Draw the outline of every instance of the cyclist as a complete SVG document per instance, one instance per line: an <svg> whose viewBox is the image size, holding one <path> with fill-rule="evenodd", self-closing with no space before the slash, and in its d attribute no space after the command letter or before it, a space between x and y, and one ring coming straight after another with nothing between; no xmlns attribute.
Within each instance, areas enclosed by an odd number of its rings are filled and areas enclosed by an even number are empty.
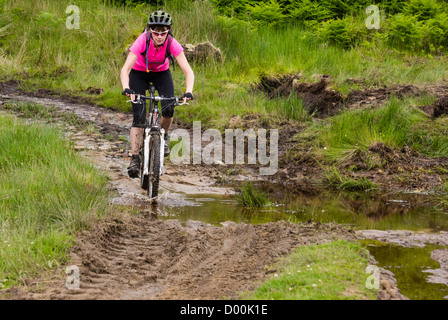
<svg viewBox="0 0 448 320"><path fill-rule="evenodd" d="M182 99L184 103L188 100L193 99L192 93L194 82L194 74L186 58L182 47L176 39L172 38L171 41L167 41L172 25L172 19L170 15L163 11L159 10L150 14L148 20L145 30L132 45L125 63L121 70L120 76L123 89L122 93L134 100L134 93L145 95L149 82L152 82L156 88L160 96L169 97L174 97L174 86L172 77L169 67L169 60L166 55L168 43L171 43L169 52L174 56L185 77L186 85L186 89ZM146 108L141 104L133 104L133 120L130 134L132 155L128 173L131 178L138 177L141 159L139 155L146 118ZM160 123L161 128L165 129L165 144L164 155L169 156L168 133L173 120L174 108L171 102L162 102L162 117Z"/></svg>

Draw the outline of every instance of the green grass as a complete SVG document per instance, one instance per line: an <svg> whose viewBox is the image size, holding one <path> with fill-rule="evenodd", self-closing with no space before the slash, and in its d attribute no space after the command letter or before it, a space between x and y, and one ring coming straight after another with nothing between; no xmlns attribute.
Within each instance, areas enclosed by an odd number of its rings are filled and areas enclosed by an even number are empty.
<svg viewBox="0 0 448 320"><path fill-rule="evenodd" d="M294 139L299 143L309 144L317 158L332 164L338 164L349 160L358 154L365 154L369 148L378 143L383 144L392 149L397 149L407 146L427 156L433 157L448 156L447 117L431 120L419 109L410 105L416 100L412 98L400 99L393 97L380 107L350 110L311 125L303 132L297 135ZM382 165L375 163L374 159L370 159L372 163L368 164L373 167Z"/></svg>
<svg viewBox="0 0 448 320"><path fill-rule="evenodd" d="M423 121L423 114L418 110L408 108L405 103L393 97L385 106L377 109L356 110L352 112L345 112L338 116L334 117L330 120L330 126L323 130L320 142L326 148L324 152L329 159L344 159L351 156L358 151L366 151L372 144L380 142L393 148L398 148L406 145L408 133L412 125Z"/></svg>
<svg viewBox="0 0 448 320"><path fill-rule="evenodd" d="M35 118L50 121L57 113L56 107L45 107L40 104L18 101L9 101L1 105L0 104L0 109L12 111L16 113L25 118Z"/></svg>
<svg viewBox="0 0 448 320"><path fill-rule="evenodd" d="M410 133L409 144L416 150L431 157L443 157L448 155L448 117L444 116L431 121L424 121L415 126Z"/></svg>
<svg viewBox="0 0 448 320"><path fill-rule="evenodd" d="M250 85L259 80L260 74L295 73L302 71L304 81L315 81L314 74L331 74L335 88L347 93L356 86L347 83L346 78L365 78L368 85L389 85L395 83L419 84L440 82L448 79L448 65L446 56L430 57L397 51L374 41L368 46L362 45L347 49L324 44L312 30L301 26L265 27L255 30L244 21L218 16L208 1L194 1L185 5L184 1L167 1L163 7L174 17L174 36L182 43L197 43L209 40L223 52L224 62L209 61L205 64L191 63L196 76L194 92L195 99L190 106L176 108L177 116L186 121L201 120L205 126L221 129L226 126L230 117L256 113L275 122L280 122L286 118L308 122L309 117L296 99L268 100L260 94L250 92ZM29 2L22 0L2 0L0 4L0 63L0 78L21 80L23 89L47 88L57 92L90 97L94 102L106 107L130 111L130 106L121 94L119 72L124 62L124 50L142 31L149 12L156 8L145 5L112 6L104 2L84 1L78 5L80 9L80 29L67 29L64 24L68 16L65 11L68 4L46 0ZM183 73L177 68L173 75L177 95L181 93L185 85ZM103 92L98 95L89 95L80 91L88 87L102 88Z"/></svg>
<svg viewBox="0 0 448 320"><path fill-rule="evenodd" d="M239 203L247 207L262 207L266 206L270 204L268 196L262 191L257 189L253 184L254 183L248 182L250 183L245 183L241 189L241 191L237 194L236 198Z"/></svg>
<svg viewBox="0 0 448 320"><path fill-rule="evenodd" d="M373 191L378 189L378 185L364 177L356 178L351 178L344 175L340 173L336 167L324 169L324 182L326 186L331 189L339 190L344 191L362 191L366 192Z"/></svg>
<svg viewBox="0 0 448 320"><path fill-rule="evenodd" d="M71 145L56 128L40 125L28 125L24 121L8 115L0 117L0 190L0 278L3 286L7 287L23 283L24 279L35 276L64 262L67 258L68 248L73 242L76 231L87 228L107 211L109 195L106 189L107 177L99 172L89 163L76 154Z"/></svg>
<svg viewBox="0 0 448 320"><path fill-rule="evenodd" d="M375 290L366 288L366 281L369 275L366 271L368 263L368 252L359 243L341 240L323 244L318 244L298 247L288 256L282 259L272 267L274 272L267 281L262 284L253 292L244 294L246 299L277 300L324 300L375 299Z"/></svg>

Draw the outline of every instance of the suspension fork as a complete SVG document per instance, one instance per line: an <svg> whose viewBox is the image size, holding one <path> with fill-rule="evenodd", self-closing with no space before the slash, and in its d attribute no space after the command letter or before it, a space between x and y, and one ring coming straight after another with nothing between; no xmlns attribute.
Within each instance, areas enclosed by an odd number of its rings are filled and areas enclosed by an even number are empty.
<svg viewBox="0 0 448 320"><path fill-rule="evenodd" d="M160 128L160 164L160 175L163 175L164 159L164 147L165 141L164 137L165 131L163 128Z"/></svg>
<svg viewBox="0 0 448 320"><path fill-rule="evenodd" d="M159 115L158 113L158 109L154 108L153 110L154 112L153 117L154 121L153 125L157 127L157 132L160 136L160 151L159 149L160 155L160 176L163 175L164 157L164 146L165 142L164 138L165 130L159 126L159 122L158 119ZM158 102L154 102L152 103L156 103Z"/></svg>

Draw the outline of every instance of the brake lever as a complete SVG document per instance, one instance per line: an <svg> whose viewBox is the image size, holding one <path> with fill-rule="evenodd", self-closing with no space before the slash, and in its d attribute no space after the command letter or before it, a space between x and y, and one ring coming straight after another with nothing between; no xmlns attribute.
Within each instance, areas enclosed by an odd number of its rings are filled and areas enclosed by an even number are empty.
<svg viewBox="0 0 448 320"><path fill-rule="evenodd" d="M129 100L125 102L131 102L137 104L141 104L144 102L140 101L141 102Z"/></svg>
<svg viewBox="0 0 448 320"><path fill-rule="evenodd" d="M127 103L130 102L137 104L143 104L143 102L139 95L137 95L135 101L131 100L126 101Z"/></svg>

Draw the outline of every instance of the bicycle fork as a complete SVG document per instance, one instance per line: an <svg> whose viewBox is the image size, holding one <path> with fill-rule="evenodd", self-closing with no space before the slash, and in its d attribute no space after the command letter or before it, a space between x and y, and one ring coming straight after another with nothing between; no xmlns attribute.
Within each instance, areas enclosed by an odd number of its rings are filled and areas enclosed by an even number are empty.
<svg viewBox="0 0 448 320"><path fill-rule="evenodd" d="M165 131L162 127L160 130L160 176L164 175L163 174L164 158L164 147L165 141L164 137Z"/></svg>

